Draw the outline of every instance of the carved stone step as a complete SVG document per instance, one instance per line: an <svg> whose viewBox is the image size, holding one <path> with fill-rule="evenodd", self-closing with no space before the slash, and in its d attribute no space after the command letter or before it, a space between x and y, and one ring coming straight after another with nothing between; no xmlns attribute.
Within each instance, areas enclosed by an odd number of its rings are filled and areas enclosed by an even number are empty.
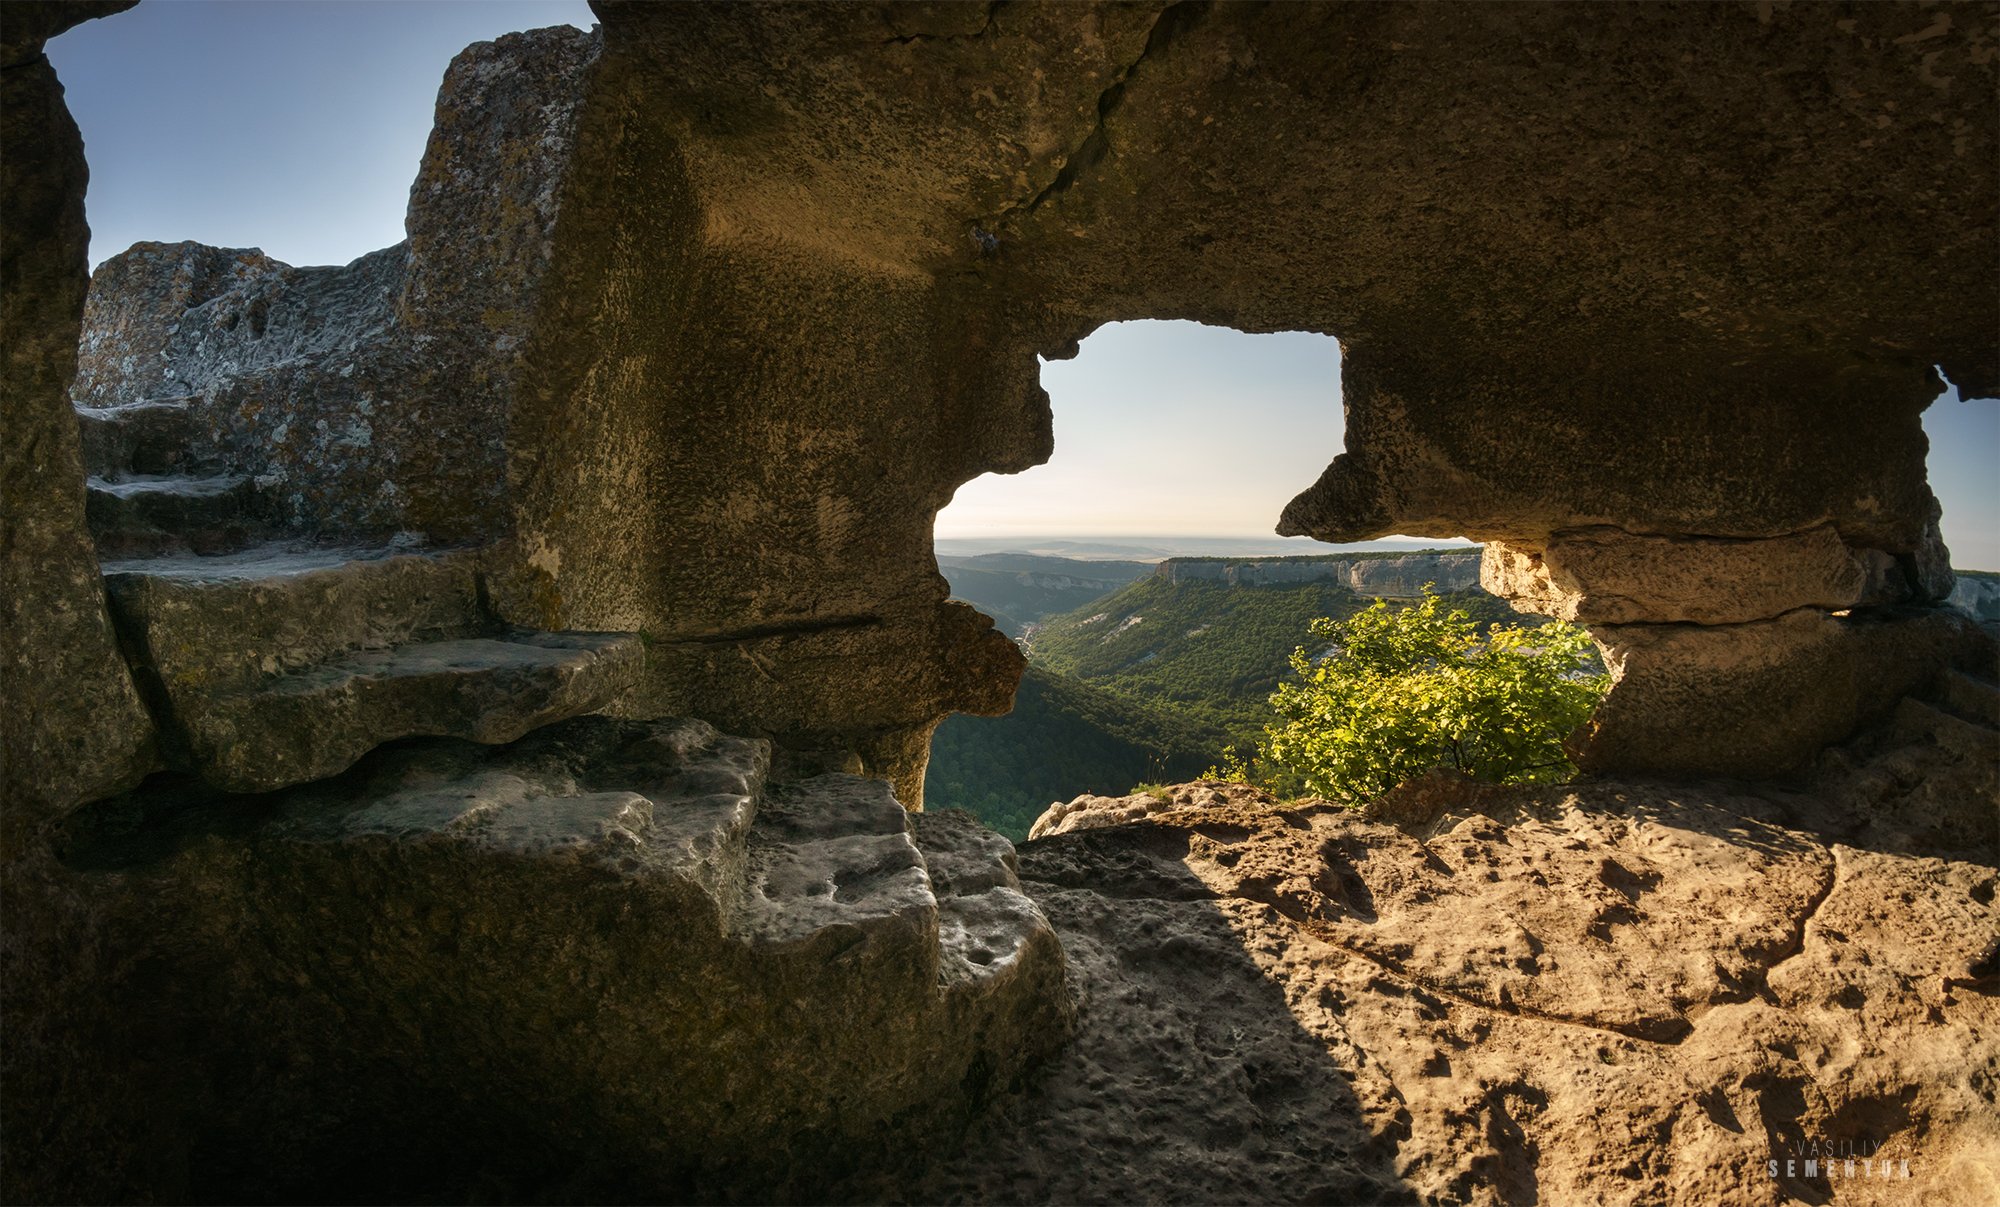
<svg viewBox="0 0 2000 1207"><path fill-rule="evenodd" d="M644 659L636 633L520 633L499 637L462 638L357 652L238 691L184 693L174 706L195 768L207 781L234 792L262 791L337 775L378 745L413 736L450 736L488 744L510 742L543 725L601 710L634 684Z"/></svg>
<svg viewBox="0 0 2000 1207"><path fill-rule="evenodd" d="M777 787L763 800L748 838L748 867L734 929L759 949L812 950L850 962L870 962L900 951L887 975L915 977L976 996L994 993L1017 977L1043 975L1058 945L1044 914L1019 889L1013 845L961 810L913 815L906 813L885 781L833 773ZM913 934L925 940L911 948Z"/></svg>
<svg viewBox="0 0 2000 1207"><path fill-rule="evenodd" d="M105 578L111 609L137 673L161 712L170 761L232 791L263 791L336 774L379 744L412 736L453 736L485 743L507 742L550 722L597 711L632 686L644 654L636 635L503 631L484 604L477 550L427 553L269 545L218 557L179 557L107 562Z"/></svg>
<svg viewBox="0 0 2000 1207"><path fill-rule="evenodd" d="M379 754L352 777L294 788L282 796L269 831L283 843L338 844L375 839L459 845L468 860L491 854L598 865L627 876L687 881L718 901L740 891L746 836L769 770L769 743L723 735L698 720L633 722L591 717L550 727L509 746L490 749L445 742L415 743Z"/></svg>
<svg viewBox="0 0 2000 1207"><path fill-rule="evenodd" d="M190 556L104 561L104 577L115 620L142 664L175 696L186 690L218 691L251 686L266 676L304 669L350 651L485 634L496 627L482 603L477 552L399 553L391 549L265 544L220 557Z"/></svg>
<svg viewBox="0 0 2000 1207"><path fill-rule="evenodd" d="M198 554L232 552L248 546L266 533L261 494L252 478L240 475L188 476L135 475L116 481L94 476L88 480L86 517L101 557L148 556L190 550Z"/></svg>
<svg viewBox="0 0 2000 1207"><path fill-rule="evenodd" d="M110 408L76 408L86 473L113 481L136 475L188 474L195 466L191 398L140 401Z"/></svg>
<svg viewBox="0 0 2000 1207"><path fill-rule="evenodd" d="M905 813L886 781L832 773L774 789L761 804L750 835L748 873L732 929L755 945L790 949L801 945L826 944L826 954L865 960L875 949L895 945L911 934L936 934L937 902ZM923 975L936 979L935 944L929 944L930 964Z"/></svg>
<svg viewBox="0 0 2000 1207"><path fill-rule="evenodd" d="M1055 941L1040 907L1020 891L1016 848L964 810L946 809L909 816L939 905L940 982L990 993L1016 976L1031 975L1045 945Z"/></svg>

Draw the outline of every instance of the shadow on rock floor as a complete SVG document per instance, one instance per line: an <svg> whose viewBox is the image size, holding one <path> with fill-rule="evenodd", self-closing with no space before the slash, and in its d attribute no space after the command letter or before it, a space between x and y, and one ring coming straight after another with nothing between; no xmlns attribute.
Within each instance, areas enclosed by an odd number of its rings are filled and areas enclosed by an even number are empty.
<svg viewBox="0 0 2000 1207"><path fill-rule="evenodd" d="M1829 759L1810 792L1722 783L1607 782L1478 792L1383 823L1318 802L1290 808L1244 800L1159 811L1143 822L1057 834L1021 848L1021 877L1066 944L1082 1010L1077 1042L1008 1098L950 1155L854 1192L909 1201L1121 1202L1748 1203L1859 1201L1989 1204L2000 1200L2000 971L1996 971L1996 737L1906 715Z"/></svg>

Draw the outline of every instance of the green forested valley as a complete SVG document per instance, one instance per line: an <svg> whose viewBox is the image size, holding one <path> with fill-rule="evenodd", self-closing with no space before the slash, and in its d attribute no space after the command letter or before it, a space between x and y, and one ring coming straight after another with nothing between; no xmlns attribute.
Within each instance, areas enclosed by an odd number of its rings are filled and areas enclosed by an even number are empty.
<svg viewBox="0 0 2000 1207"><path fill-rule="evenodd" d="M940 726L934 738L925 795L928 807L965 807L1016 842L1024 839L1029 826L1051 802L1068 800L1080 793L1122 794L1141 781L1177 782L1193 778L1213 762L1223 739L1219 733L1142 703L1031 663L1023 677L1012 714L996 718L952 716Z"/></svg>
<svg viewBox="0 0 2000 1207"><path fill-rule="evenodd" d="M1000 553L960 557L940 556L936 559L956 598L970 602L993 618L1000 630L1018 639L1030 624L1051 615L1069 611L1154 571L1149 563L1126 561L1091 561L1024 554Z"/></svg>
<svg viewBox="0 0 2000 1207"><path fill-rule="evenodd" d="M1032 635L1031 658L1045 667L1152 704L1227 735L1224 740L1241 744L1254 741L1271 715L1267 703L1294 649L1309 643L1308 625L1318 617L1345 618L1371 601L1329 581L1245 587L1210 581L1172 582L1161 576L1150 576L1075 611L1048 620ZM1481 620L1521 620L1504 602L1482 592L1450 596Z"/></svg>
<svg viewBox="0 0 2000 1207"><path fill-rule="evenodd" d="M1293 649L1310 641L1308 626L1315 617L1348 617L1370 601L1330 581L1242 587L1219 581L1173 581L1140 563L1095 563L1019 555L989 555L983 558L939 559L957 595L992 615L1008 614L1002 628L1024 638L1031 659L1012 714L1003 718L951 717L935 736L925 798L933 807L964 806L1017 841L1048 804L1086 792L1122 794L1138 783L1182 781L1219 762L1225 744L1247 752L1272 716L1268 703ZM1047 616L1049 604L1089 583L1139 571L1143 573L1066 611ZM1452 598L1484 619L1520 619L1499 599L1476 593Z"/></svg>

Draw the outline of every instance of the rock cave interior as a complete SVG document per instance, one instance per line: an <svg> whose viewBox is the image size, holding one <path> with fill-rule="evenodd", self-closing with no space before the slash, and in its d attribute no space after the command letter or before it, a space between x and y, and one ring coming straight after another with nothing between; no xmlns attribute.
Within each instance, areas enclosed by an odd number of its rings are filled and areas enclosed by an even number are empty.
<svg viewBox="0 0 2000 1207"><path fill-rule="evenodd" d="M401 241L340 267L292 267L253 249L141 242L88 272L84 147L43 44L132 0L4 7L5 346L4 1196L12 1201L634 1201L1993 1202L2000 1194L1999 658L1993 628L1955 610L1921 416L1948 378L1970 397L2000 394L2000 16L1993 5L811 4L684 6L596 0L597 27L531 30L468 46L445 74ZM1576 746L1582 779L1553 787L1402 788L1358 811L1194 784L1154 818L1012 845L960 811L923 812L926 751L944 716L1008 711L1024 656L939 577L932 526L963 482L1048 461L1054 437L1039 368L1109 321L1183 318L1246 332L1339 332L1346 447L1274 517L1279 533L1347 543L1396 534L1483 542L1481 584L1523 610L1588 624L1616 681Z"/></svg>

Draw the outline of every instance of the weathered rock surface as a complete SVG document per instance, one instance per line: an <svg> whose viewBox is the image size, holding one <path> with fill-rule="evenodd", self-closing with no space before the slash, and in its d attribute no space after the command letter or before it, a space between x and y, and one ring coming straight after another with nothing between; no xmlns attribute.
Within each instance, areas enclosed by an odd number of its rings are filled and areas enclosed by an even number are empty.
<svg viewBox="0 0 2000 1207"><path fill-rule="evenodd" d="M1800 608L1846 609L1864 601L1871 583L1869 551L1850 550L1830 525L1759 541L1650 536L1606 529L1558 533L1539 549L1489 542L1481 568L1481 585L1524 610L1585 624L1678 623L1720 625L1772 619ZM1903 603L1910 598L1907 591L1868 602Z"/></svg>
<svg viewBox="0 0 2000 1207"><path fill-rule="evenodd" d="M535 633L500 625L487 610L479 554L398 555L389 550L263 547L234 556L144 559L106 564L113 609L133 665L156 696L168 731L170 760L228 791L257 792L334 775L383 742L414 736L450 736L488 743L509 742L544 724L608 708L638 683L645 650L635 633Z"/></svg>
<svg viewBox="0 0 2000 1207"><path fill-rule="evenodd" d="M1293 558L1213 559L1169 559L1160 563L1156 573L1170 581L1219 581L1240 586L1334 580L1359 595L1404 598L1419 596L1428 583L1441 592L1480 590L1480 552L1471 551L1424 553L1388 557L1378 556L1342 557L1338 555Z"/></svg>
<svg viewBox="0 0 2000 1207"><path fill-rule="evenodd" d="M1984 1204L2000 1189L2000 1017L1994 894L2000 854L2000 800L1992 776L1921 727L1880 730L1844 754L1838 773L1886 790L1859 797L1845 778L1801 795L1711 784L1626 780L1537 789L1482 788L1391 826L1315 802L1284 808L1251 799L1154 813L1148 820L1032 841L1020 851L1023 884L1057 926L1082 997L1078 1040L948 1153L901 1181L863 1183L861 1191L915 1200L1757 1204L1802 1200ZM1951 823L1905 830L1886 819L1914 813Z"/></svg>
<svg viewBox="0 0 2000 1207"><path fill-rule="evenodd" d="M550 727L510 747L424 741L381 752L339 779L255 799L158 784L85 813L65 852L74 877L112 904L127 962L106 970L106 1001L140 993L115 1028L163 1070L155 1143L201 1156L180 1166L161 1194L202 1199L523 1195L533 1198L801 1198L899 1147L935 1144L1068 1034L1062 954L1046 919L1015 887L1011 848L961 817L936 819L917 832L884 783L840 775L767 786L768 747L692 722L621 722L597 718ZM941 874L928 875L925 847L935 842Z"/></svg>
<svg viewBox="0 0 2000 1207"><path fill-rule="evenodd" d="M456 59L440 90L436 128L411 195L407 241L339 267L292 267L254 250L143 242L102 264L93 278L73 396L89 415L153 399L189 399L192 455L262 481L278 519L322 534L367 536L411 529L445 541L497 535L504 529L505 435L522 335L547 267L582 77L597 53L595 36L563 27L474 45Z"/></svg>
<svg viewBox="0 0 2000 1207"><path fill-rule="evenodd" d="M1956 578L1948 600L1949 604L1983 621L2000 620L2000 576L1986 575L1971 576L1960 574Z"/></svg>
<svg viewBox="0 0 2000 1207"><path fill-rule="evenodd" d="M8 702L0 717L0 861L18 858L29 834L68 805L133 784L150 763L151 727L115 645L84 520L84 475L67 386L74 368L87 265L83 195L87 174L81 138L63 100L62 88L41 49L46 40L82 21L131 6L112 3L10 5L0 35L0 323L0 629L0 697Z"/></svg>
<svg viewBox="0 0 2000 1207"><path fill-rule="evenodd" d="M1613 686L1593 716L1569 743L1572 756L1584 770L1711 768L1714 772L1756 777L1785 775L1804 769L1821 750L1889 710L1901 697L1955 664L1990 673L1991 648L1975 624L1953 609L1888 610L1841 617L1802 608L1773 620L1736 625L1600 625L1594 629Z"/></svg>

